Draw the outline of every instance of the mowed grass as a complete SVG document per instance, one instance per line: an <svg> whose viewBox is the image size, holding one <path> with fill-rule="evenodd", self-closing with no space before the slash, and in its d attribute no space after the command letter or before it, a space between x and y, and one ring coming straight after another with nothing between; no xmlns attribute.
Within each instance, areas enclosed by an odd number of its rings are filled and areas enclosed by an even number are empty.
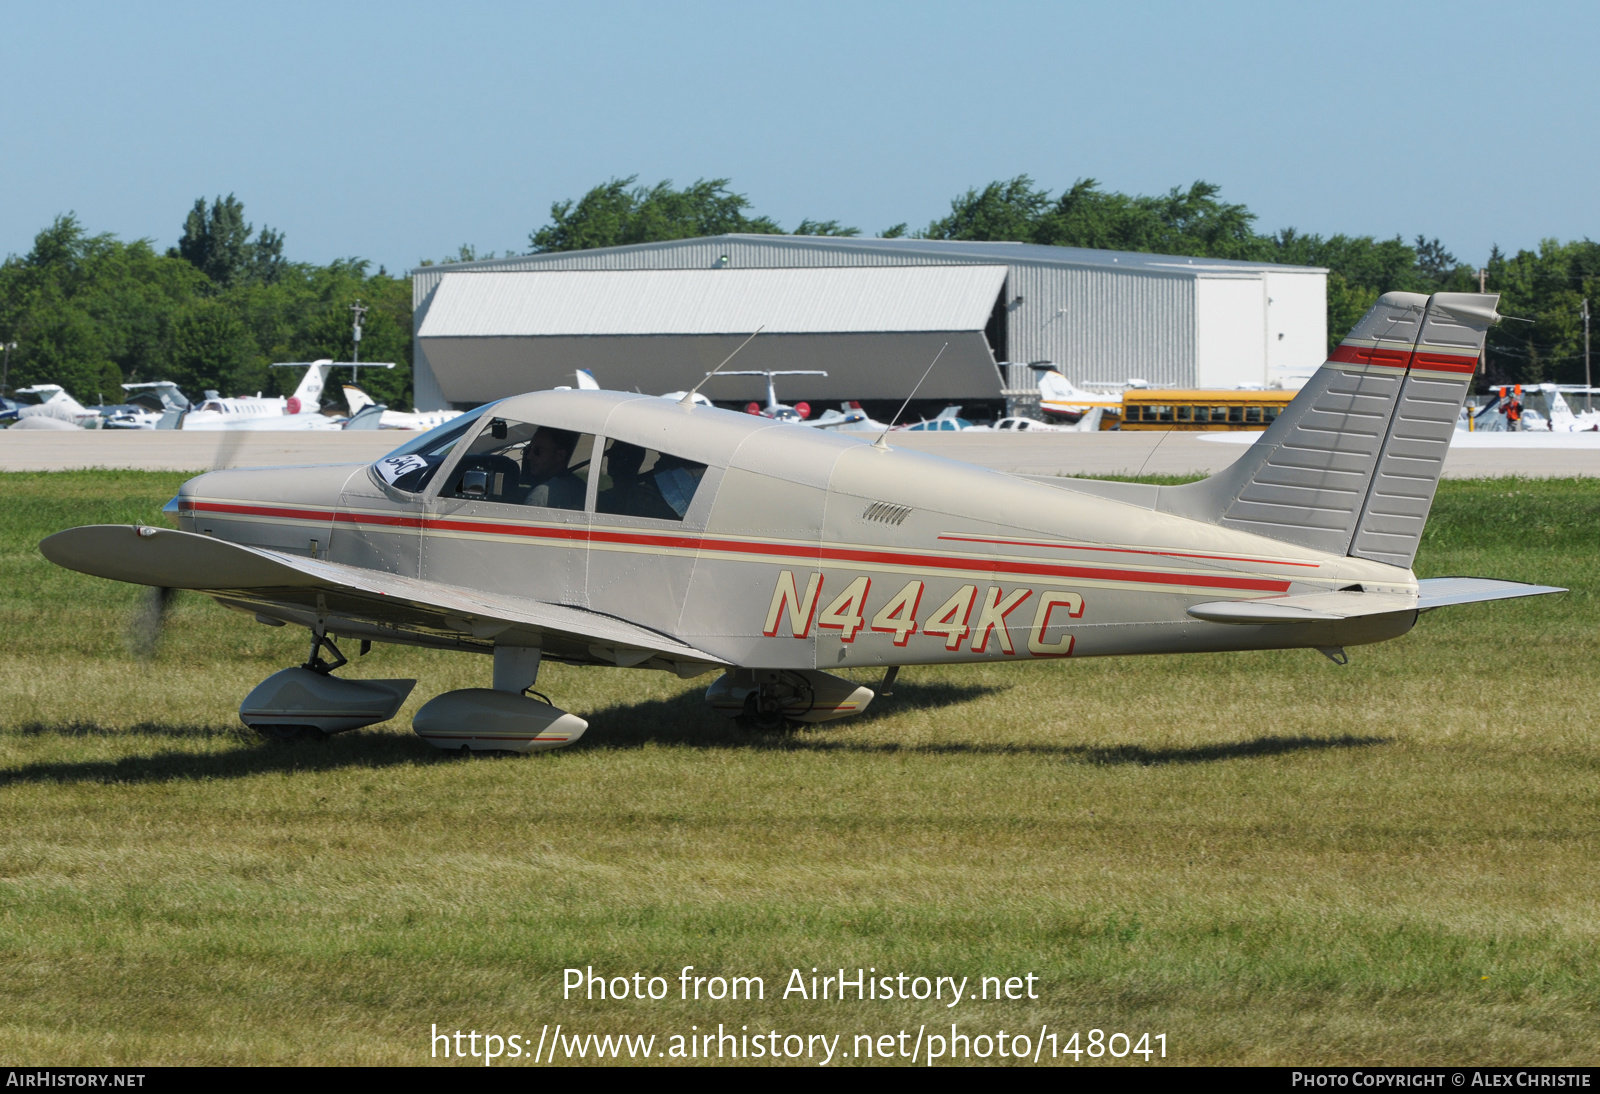
<svg viewBox="0 0 1600 1094"><path fill-rule="evenodd" d="M539 687L593 724L577 747L533 757L463 759L438 753L408 732L415 706L444 689L488 684L488 659L378 647L345 675L419 677L413 700L392 724L319 743L265 744L237 723L237 702L261 678L304 657L303 631L267 628L191 594L180 595L158 657L142 664L123 645L141 591L62 571L43 561L34 545L50 531L87 522L154 522L181 475L100 472L0 476L0 546L8 579L0 620L0 1058L16 1063L418 1063L430 1060L429 1026L530 1036L559 1021L569 1032L687 1034L690 1026L853 1036L960 1023L963 1031L1165 1032L1169 1063L1592 1063L1595 1054L1600 886L1595 715L1600 481L1446 481L1417 567L1420 575L1494 575L1571 587L1570 595L1438 610L1402 640L1356 650L1342 668L1309 651L913 669L865 716L783 738L745 736L710 716L700 697L706 684L652 672L546 667ZM1038 1000L938 1003L781 999L791 968L937 976L1038 975ZM666 976L674 994L662 1002L562 1000L563 968ZM764 976L765 1002L677 1001L681 966L706 974Z"/></svg>

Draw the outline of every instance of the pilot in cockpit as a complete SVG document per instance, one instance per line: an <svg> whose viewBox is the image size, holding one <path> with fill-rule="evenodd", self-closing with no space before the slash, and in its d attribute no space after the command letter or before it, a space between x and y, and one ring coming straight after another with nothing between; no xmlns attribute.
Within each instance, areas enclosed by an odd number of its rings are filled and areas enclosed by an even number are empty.
<svg viewBox="0 0 1600 1094"><path fill-rule="evenodd" d="M578 442L578 435L570 431L540 426L526 445L522 453L521 486L527 490L523 504L569 510L583 510L585 499L585 483L572 472L569 465Z"/></svg>

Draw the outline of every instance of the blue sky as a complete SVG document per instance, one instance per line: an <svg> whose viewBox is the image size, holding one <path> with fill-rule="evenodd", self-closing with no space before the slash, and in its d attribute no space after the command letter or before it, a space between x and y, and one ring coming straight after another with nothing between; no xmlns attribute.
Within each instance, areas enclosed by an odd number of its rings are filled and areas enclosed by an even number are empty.
<svg viewBox="0 0 1600 1094"><path fill-rule="evenodd" d="M614 176L636 174L644 181L723 177L787 228L804 218L836 218L872 234L900 220L923 226L968 187L1026 172L1054 192L1087 175L1111 189L1150 194L1203 177L1258 213L1262 229L1439 236L1463 261L1481 262L1490 249L1596 235L1595 42L1600 40L1600 5L1369 4L692 3L78 4L0 3L0 253L22 253L53 215L74 209L89 229L172 244L195 197L235 192L253 221L285 231L290 257L321 262L354 254L399 270L470 243L482 250L523 250L552 203Z"/></svg>

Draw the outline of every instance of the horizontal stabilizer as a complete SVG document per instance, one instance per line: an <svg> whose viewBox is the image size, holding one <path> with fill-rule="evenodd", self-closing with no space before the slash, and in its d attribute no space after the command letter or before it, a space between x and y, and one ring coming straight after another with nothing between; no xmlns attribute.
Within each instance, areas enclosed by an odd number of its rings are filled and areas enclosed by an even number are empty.
<svg viewBox="0 0 1600 1094"><path fill-rule="evenodd" d="M1418 594L1345 591L1231 601L1210 602L1193 606L1186 610L1191 617L1210 622L1244 625L1265 625L1341 621L1358 617L1406 611L1425 611L1444 606L1564 592L1562 588L1483 578L1435 578L1420 580Z"/></svg>
<svg viewBox="0 0 1600 1094"><path fill-rule="evenodd" d="M1269 625L1316 622L1337 622L1357 617L1418 610L1418 597L1408 593L1388 593L1339 591L1295 596L1204 603L1190 607L1186 612L1192 617L1210 622L1244 625Z"/></svg>
<svg viewBox="0 0 1600 1094"><path fill-rule="evenodd" d="M1493 579L1455 577L1420 579L1418 609L1424 611L1444 606L1566 592L1564 588Z"/></svg>

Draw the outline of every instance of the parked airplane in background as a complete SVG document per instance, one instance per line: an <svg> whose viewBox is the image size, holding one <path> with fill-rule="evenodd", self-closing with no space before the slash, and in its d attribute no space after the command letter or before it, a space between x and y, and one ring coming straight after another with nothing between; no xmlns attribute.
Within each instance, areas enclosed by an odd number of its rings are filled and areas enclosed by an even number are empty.
<svg viewBox="0 0 1600 1094"><path fill-rule="evenodd" d="M136 429L176 428L180 415L191 409L191 403L174 382L168 381L122 383L123 390L134 393L128 399L129 406L115 413L106 415L104 428Z"/></svg>
<svg viewBox="0 0 1600 1094"><path fill-rule="evenodd" d="M888 424L874 420L863 410L858 402L850 401L841 404L840 410L825 409L821 415L806 420L803 424L820 429L849 433L864 433L879 434L889 428Z"/></svg>
<svg viewBox="0 0 1600 1094"><path fill-rule="evenodd" d="M1050 369L1041 373L1038 380L1041 411L1047 416L1075 422L1094 408L1100 408L1103 413L1121 414L1122 400L1120 394L1094 393L1077 387L1058 371Z"/></svg>
<svg viewBox="0 0 1600 1094"><path fill-rule="evenodd" d="M714 711L766 730L859 714L874 690L825 670L882 668L887 686L902 665L1308 647L1344 664L1346 647L1397 638L1437 607L1563 590L1482 578L1417 578L1411 569L1447 450L1499 297L1486 294L1384 294L1287 408L1231 468L1184 486L1015 476L837 433L790 428L773 419L616 391L543 391L494 402L418 437L373 464L217 471L188 480L168 506L182 530L123 525L83 526L48 537L39 547L51 562L90 574L163 588L196 589L261 624L306 626L312 638L306 664L275 673L244 698L240 718L267 735L344 731L393 718L416 681L338 679L339 639L416 645L492 656L492 687L445 692L418 710L414 729L435 747L530 751L565 746L588 729L585 720L530 696L542 660L670 671L685 679L721 670L705 696Z"/></svg>
<svg viewBox="0 0 1600 1094"><path fill-rule="evenodd" d="M819 370L740 370L708 373L707 376L761 376L767 379L767 399L765 407L753 401L746 405L745 412L779 421L821 429L848 432L879 433L889 428L888 424L875 421L856 402L844 402L837 411L829 408L816 417L812 417L812 407L804 401L792 406L779 402L775 390L774 376L805 375L828 376L827 372Z"/></svg>
<svg viewBox="0 0 1600 1094"><path fill-rule="evenodd" d="M271 367L305 367L306 371L293 394L288 397L245 396L224 398L214 391L207 391L201 404L184 415L180 428L186 431L235 429L256 430L338 430L342 422L320 413L321 399L328 376L333 366L330 358L312 362L280 363Z"/></svg>
<svg viewBox="0 0 1600 1094"><path fill-rule="evenodd" d="M1534 387L1545 404L1546 429L1553 432L1591 432L1600 431L1600 411L1588 410L1574 412L1564 397L1564 393L1592 397L1591 389L1581 385L1559 385L1547 383Z"/></svg>
<svg viewBox="0 0 1600 1094"><path fill-rule="evenodd" d="M810 419L811 407L805 401L792 406L778 402L775 390L774 377L794 375L827 376L828 372L820 370L731 370L707 373L707 377L750 376L763 376L767 382L767 399L765 407L752 401L745 407L746 413L758 415L778 421L800 424Z"/></svg>
<svg viewBox="0 0 1600 1094"><path fill-rule="evenodd" d="M971 425L967 431L976 432L1031 432L1042 433L1071 432L1079 430L1077 426L1061 426L1023 417L1004 417L988 425ZM1096 428L1098 428L1098 418L1096 418Z"/></svg>
<svg viewBox="0 0 1600 1094"><path fill-rule="evenodd" d="M963 407L956 405L944 407L934 418L907 425L893 427L897 430L943 432L956 432L974 429L972 422L959 416Z"/></svg>
<svg viewBox="0 0 1600 1094"><path fill-rule="evenodd" d="M380 407L379 429L418 430L431 429L459 417L463 412L455 410L403 412ZM361 387L351 383L343 385L343 392L348 409L353 417L370 408L378 405Z"/></svg>
<svg viewBox="0 0 1600 1094"><path fill-rule="evenodd" d="M33 404L23 404L1 416L13 419L15 423L10 428L45 429L99 428L101 421L99 410L83 406L58 384L39 384L17 390L14 394L35 396L39 401Z"/></svg>

